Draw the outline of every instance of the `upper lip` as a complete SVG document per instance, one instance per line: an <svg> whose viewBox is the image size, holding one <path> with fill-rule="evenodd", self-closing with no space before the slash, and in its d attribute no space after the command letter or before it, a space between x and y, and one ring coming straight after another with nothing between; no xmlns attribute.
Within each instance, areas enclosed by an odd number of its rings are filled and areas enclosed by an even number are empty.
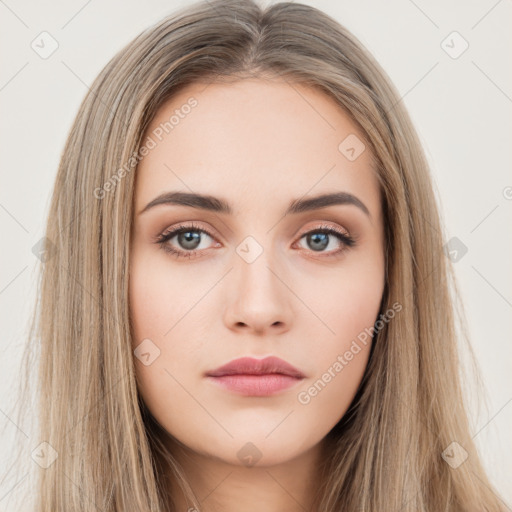
<svg viewBox="0 0 512 512"><path fill-rule="evenodd" d="M216 369L206 373L207 376L218 377L228 375L237 375L235 374L252 375L277 374L288 375L297 378L304 378L302 372L287 362L275 356L270 356L263 359L258 359L250 357L244 357L233 360L226 364Z"/></svg>

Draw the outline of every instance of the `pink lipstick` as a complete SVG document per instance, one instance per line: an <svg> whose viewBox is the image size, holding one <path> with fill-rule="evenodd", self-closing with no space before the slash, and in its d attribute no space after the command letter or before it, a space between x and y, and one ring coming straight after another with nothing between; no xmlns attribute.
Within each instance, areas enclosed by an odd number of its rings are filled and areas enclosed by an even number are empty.
<svg viewBox="0 0 512 512"><path fill-rule="evenodd" d="M280 358L274 356L270 356L263 359L258 359L247 357L236 359L216 369L205 373L208 379L227 390L246 396L270 396L289 388L302 380L304 376L298 369Z"/></svg>

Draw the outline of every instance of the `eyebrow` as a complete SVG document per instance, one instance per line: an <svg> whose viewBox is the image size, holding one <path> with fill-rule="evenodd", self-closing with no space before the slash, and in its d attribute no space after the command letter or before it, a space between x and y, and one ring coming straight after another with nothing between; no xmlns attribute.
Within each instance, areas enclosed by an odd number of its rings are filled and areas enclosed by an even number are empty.
<svg viewBox="0 0 512 512"><path fill-rule="evenodd" d="M161 194L146 205L139 213L139 215L159 205L180 205L220 213L232 215L234 211L226 200L209 195L185 192L176 192L172 191ZM325 208L334 205L352 205L357 207L363 211L367 216L371 218L371 214L363 202L355 196L346 192L335 192L307 198L303 198L291 201L284 215L292 214L296 214L317 209Z"/></svg>

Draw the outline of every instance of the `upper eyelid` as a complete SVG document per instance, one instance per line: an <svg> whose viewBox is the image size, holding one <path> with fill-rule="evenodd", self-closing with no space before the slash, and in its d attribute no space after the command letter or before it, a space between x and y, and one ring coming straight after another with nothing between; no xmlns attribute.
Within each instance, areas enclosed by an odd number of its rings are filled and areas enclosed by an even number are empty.
<svg viewBox="0 0 512 512"><path fill-rule="evenodd" d="M196 224L196 221L190 221L189 225L186 225L189 221L185 221L164 229L159 236L163 236L162 237L180 230L181 229L189 229L192 231L199 231L204 233L211 237L217 238L213 231L214 231ZM303 236L309 232L324 229L331 229L334 231L341 231L341 233L347 236L352 236L349 230L343 227L337 227L327 221L318 221L319 224L310 227L299 231L300 236ZM297 233L296 236L299 236Z"/></svg>
<svg viewBox="0 0 512 512"><path fill-rule="evenodd" d="M179 224L178 225L173 227L167 228L163 231L162 231L161 235L164 236L168 234L174 233L177 231L188 229L191 231L198 231L203 232L209 235L209 236L213 236L213 234L208 230L202 227L194 226L191 225L187 226Z"/></svg>

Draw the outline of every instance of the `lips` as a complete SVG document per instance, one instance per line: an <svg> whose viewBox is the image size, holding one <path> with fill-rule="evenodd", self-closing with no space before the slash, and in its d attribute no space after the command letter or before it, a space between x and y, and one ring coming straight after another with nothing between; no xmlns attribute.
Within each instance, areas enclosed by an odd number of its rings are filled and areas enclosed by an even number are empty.
<svg viewBox="0 0 512 512"><path fill-rule="evenodd" d="M232 375L261 375L278 374L293 377L299 379L305 378L302 372L284 360L274 356L270 356L263 359L258 359L247 357L236 359L214 370L207 372L205 376L216 377L220 377Z"/></svg>

